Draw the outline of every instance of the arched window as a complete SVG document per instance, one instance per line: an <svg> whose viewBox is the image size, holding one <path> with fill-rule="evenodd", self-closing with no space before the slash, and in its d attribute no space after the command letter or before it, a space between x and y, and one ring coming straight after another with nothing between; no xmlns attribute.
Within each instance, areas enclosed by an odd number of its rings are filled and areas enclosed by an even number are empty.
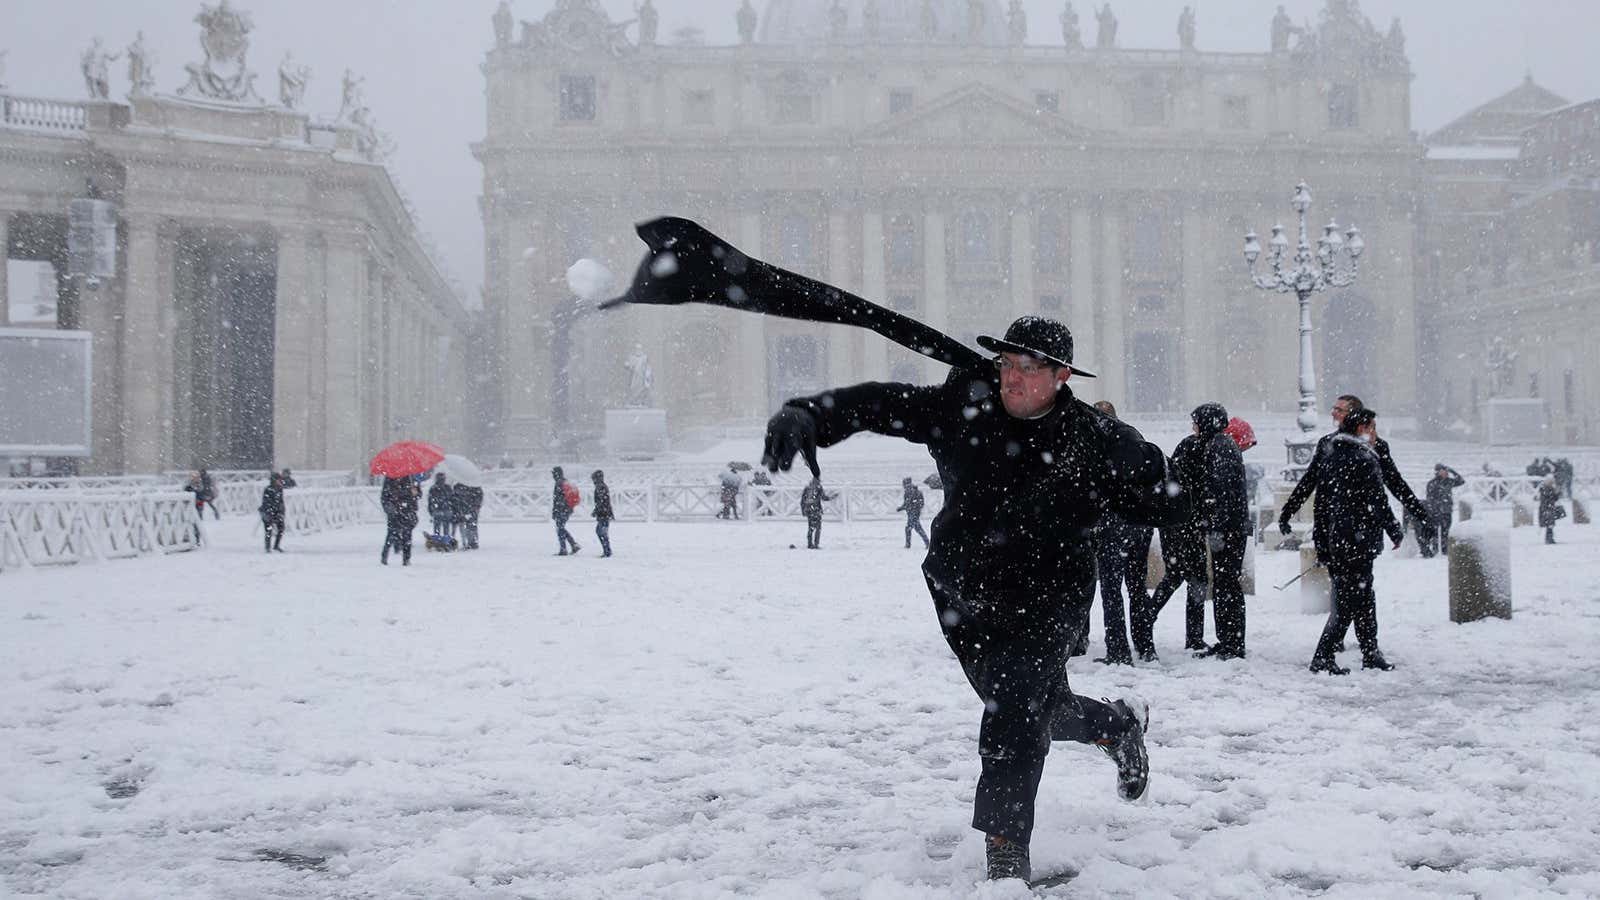
<svg viewBox="0 0 1600 900"><path fill-rule="evenodd" d="M1036 244L1035 259L1037 272L1044 274L1060 274L1065 267L1064 260L1066 249L1063 223L1060 216L1052 212L1044 212L1039 215L1036 227Z"/></svg>
<svg viewBox="0 0 1600 900"><path fill-rule="evenodd" d="M959 221L960 248L963 259L973 262L986 262L992 260L994 255L994 243L992 233L992 221L986 213L974 210L962 214Z"/></svg>
<svg viewBox="0 0 1600 900"><path fill-rule="evenodd" d="M898 276L913 276L917 270L918 246L918 235L915 221L908 215L895 215L889 223L886 262L888 274Z"/></svg>

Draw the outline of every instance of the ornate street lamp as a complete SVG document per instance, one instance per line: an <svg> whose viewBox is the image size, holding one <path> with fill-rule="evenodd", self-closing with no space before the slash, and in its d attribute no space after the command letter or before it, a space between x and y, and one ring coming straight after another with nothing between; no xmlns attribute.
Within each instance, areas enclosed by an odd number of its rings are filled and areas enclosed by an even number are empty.
<svg viewBox="0 0 1600 900"><path fill-rule="evenodd" d="M1271 263L1271 274L1257 274L1256 263L1263 249L1253 229L1245 235L1244 255L1252 282L1259 289L1297 295L1299 306L1299 365L1298 432L1285 438L1289 464L1288 477L1296 478L1310 462L1315 446L1317 425L1314 372L1309 301L1313 294L1332 288L1349 286L1356 281L1358 261L1366 246L1358 228L1352 226L1341 236L1338 225L1331 220L1324 228L1314 253L1309 241L1306 214L1313 201L1306 183L1297 184L1292 203L1299 218L1299 238L1295 253L1289 266L1284 266L1284 255L1288 242L1282 224L1274 225L1269 243ZM1340 272L1336 266L1341 251L1348 254L1348 267Z"/></svg>

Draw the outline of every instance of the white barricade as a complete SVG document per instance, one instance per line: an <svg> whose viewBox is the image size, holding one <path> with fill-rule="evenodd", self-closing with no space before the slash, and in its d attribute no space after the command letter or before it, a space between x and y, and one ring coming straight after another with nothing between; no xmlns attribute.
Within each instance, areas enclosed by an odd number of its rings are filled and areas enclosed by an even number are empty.
<svg viewBox="0 0 1600 900"><path fill-rule="evenodd" d="M85 492L14 490L0 492L0 568L75 563L91 559L109 559L192 550L201 544L201 534L191 495L179 492Z"/></svg>
<svg viewBox="0 0 1600 900"><path fill-rule="evenodd" d="M385 520L379 501L380 487L311 488L306 490L298 487L284 492L285 508L285 531L292 534L308 534L360 524L382 524Z"/></svg>

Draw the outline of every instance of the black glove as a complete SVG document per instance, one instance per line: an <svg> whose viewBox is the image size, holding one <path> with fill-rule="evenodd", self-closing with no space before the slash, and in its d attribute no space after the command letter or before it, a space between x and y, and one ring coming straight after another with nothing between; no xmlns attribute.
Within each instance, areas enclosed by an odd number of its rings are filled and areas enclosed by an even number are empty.
<svg viewBox="0 0 1600 900"><path fill-rule="evenodd" d="M780 410L769 420L761 464L772 472L789 470L796 454L801 454L814 477L820 477L816 448L817 440L817 426L814 416L809 412L798 407L786 406Z"/></svg>
<svg viewBox="0 0 1600 900"><path fill-rule="evenodd" d="M1282 535L1287 536L1291 535L1293 531L1291 524L1287 519L1280 519L1278 523L1279 530Z"/></svg>

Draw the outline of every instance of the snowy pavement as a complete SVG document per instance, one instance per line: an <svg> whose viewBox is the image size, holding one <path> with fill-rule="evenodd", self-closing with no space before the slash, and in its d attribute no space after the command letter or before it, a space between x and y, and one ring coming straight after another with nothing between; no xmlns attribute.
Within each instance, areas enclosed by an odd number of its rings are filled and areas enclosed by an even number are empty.
<svg viewBox="0 0 1600 900"><path fill-rule="evenodd" d="M940 637L917 567L896 523L827 524L821 552L801 550L803 523L616 525L616 558L599 559L591 532L578 558L556 558L549 528L486 525L480 553L418 554L412 567L378 566L381 528L285 539L288 554L265 556L245 520L214 525L208 552L0 575L0 896L78 898L348 897L353 898L931 898L1028 896L1020 885L981 885L982 839L967 826L975 777L978 705ZM1169 607L1157 633L1162 662L1127 670L1073 660L1074 687L1093 696L1135 691L1152 702L1152 787L1144 802L1117 801L1111 764L1093 747L1057 745L1045 772L1033 849L1035 870L1077 869L1077 879L1042 894L1066 897L1529 897L1600 894L1600 531L1570 526L1547 548L1534 528L1514 531L1515 619L1456 626L1447 622L1443 561L1384 557L1377 566L1381 640L1396 672L1361 672L1339 680L1305 671L1322 618L1299 614L1298 594L1270 589L1296 571L1293 554L1261 553L1245 662L1194 661L1182 653L1182 600Z"/></svg>

